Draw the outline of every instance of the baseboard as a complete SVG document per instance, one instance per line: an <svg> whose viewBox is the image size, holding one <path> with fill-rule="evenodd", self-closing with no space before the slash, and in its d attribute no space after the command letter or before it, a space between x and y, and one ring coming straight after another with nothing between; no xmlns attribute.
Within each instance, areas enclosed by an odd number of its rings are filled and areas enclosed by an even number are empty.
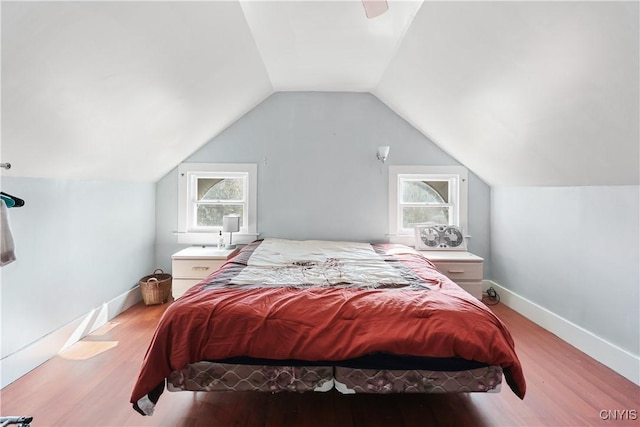
<svg viewBox="0 0 640 427"><path fill-rule="evenodd" d="M591 332L561 317L531 301L509 290L490 280L485 280L483 285L485 289L492 287L498 292L501 302L578 349L636 384L640 386L640 357L629 352L597 336Z"/></svg>
<svg viewBox="0 0 640 427"><path fill-rule="evenodd" d="M1 370L0 389L5 387L45 362L65 348L78 341L91 332L104 325L110 320L137 303L142 299L138 285L130 290L94 309L64 326L54 331L35 342L11 354L0 360Z"/></svg>

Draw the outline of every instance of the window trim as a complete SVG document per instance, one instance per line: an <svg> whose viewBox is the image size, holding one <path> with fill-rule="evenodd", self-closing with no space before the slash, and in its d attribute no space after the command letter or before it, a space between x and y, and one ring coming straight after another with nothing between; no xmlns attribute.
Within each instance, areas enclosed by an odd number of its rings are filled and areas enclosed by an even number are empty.
<svg viewBox="0 0 640 427"><path fill-rule="evenodd" d="M414 246L414 232L402 228L400 211L401 207L400 192L401 178L405 177L416 178L420 177L426 180L454 180L454 184L457 188L457 194L452 195L455 199L453 213L453 218L450 218L450 223L461 227L464 233L468 235L468 170L462 166L431 166L418 165L414 166L389 166L389 238L391 243L399 243Z"/></svg>
<svg viewBox="0 0 640 427"><path fill-rule="evenodd" d="M223 163L181 163L178 167L178 243L197 244L216 244L221 227L202 228L195 225L190 221L194 214L194 209L197 198L190 193L191 188L197 191L192 184L200 177L207 177L216 173L223 177L233 177L242 176L246 177L247 192L246 197L246 214L239 233L234 233L234 242L242 244L251 242L258 236L257 229L257 164Z"/></svg>

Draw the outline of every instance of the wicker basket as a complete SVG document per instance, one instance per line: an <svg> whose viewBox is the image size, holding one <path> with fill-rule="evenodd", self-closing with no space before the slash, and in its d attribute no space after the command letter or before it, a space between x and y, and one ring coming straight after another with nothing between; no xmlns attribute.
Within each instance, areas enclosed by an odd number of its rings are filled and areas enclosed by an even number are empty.
<svg viewBox="0 0 640 427"><path fill-rule="evenodd" d="M165 304L169 299L172 293L172 278L171 274L165 273L160 269L156 269L153 274L143 277L139 282L142 295L145 305Z"/></svg>

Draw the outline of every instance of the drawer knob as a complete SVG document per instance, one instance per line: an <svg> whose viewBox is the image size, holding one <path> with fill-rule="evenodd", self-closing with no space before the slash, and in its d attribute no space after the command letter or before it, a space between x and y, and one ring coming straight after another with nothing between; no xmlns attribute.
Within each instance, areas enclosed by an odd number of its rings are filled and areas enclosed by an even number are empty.
<svg viewBox="0 0 640 427"><path fill-rule="evenodd" d="M464 273L464 270L459 270L460 269L456 270L448 270L448 273L456 274L457 273Z"/></svg>
<svg viewBox="0 0 640 427"><path fill-rule="evenodd" d="M209 267L203 266L196 266L192 267L192 270L197 271L205 271L209 269Z"/></svg>

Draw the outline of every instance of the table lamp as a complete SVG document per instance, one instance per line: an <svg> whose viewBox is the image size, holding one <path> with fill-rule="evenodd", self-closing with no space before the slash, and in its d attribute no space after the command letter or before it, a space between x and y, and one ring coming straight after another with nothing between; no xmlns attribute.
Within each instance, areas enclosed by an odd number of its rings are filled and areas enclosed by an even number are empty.
<svg viewBox="0 0 640 427"><path fill-rule="evenodd" d="M238 232L240 228L240 217L237 215L223 215L223 232L230 232L229 244L224 247L227 249L233 249L237 246L232 244L232 232Z"/></svg>

